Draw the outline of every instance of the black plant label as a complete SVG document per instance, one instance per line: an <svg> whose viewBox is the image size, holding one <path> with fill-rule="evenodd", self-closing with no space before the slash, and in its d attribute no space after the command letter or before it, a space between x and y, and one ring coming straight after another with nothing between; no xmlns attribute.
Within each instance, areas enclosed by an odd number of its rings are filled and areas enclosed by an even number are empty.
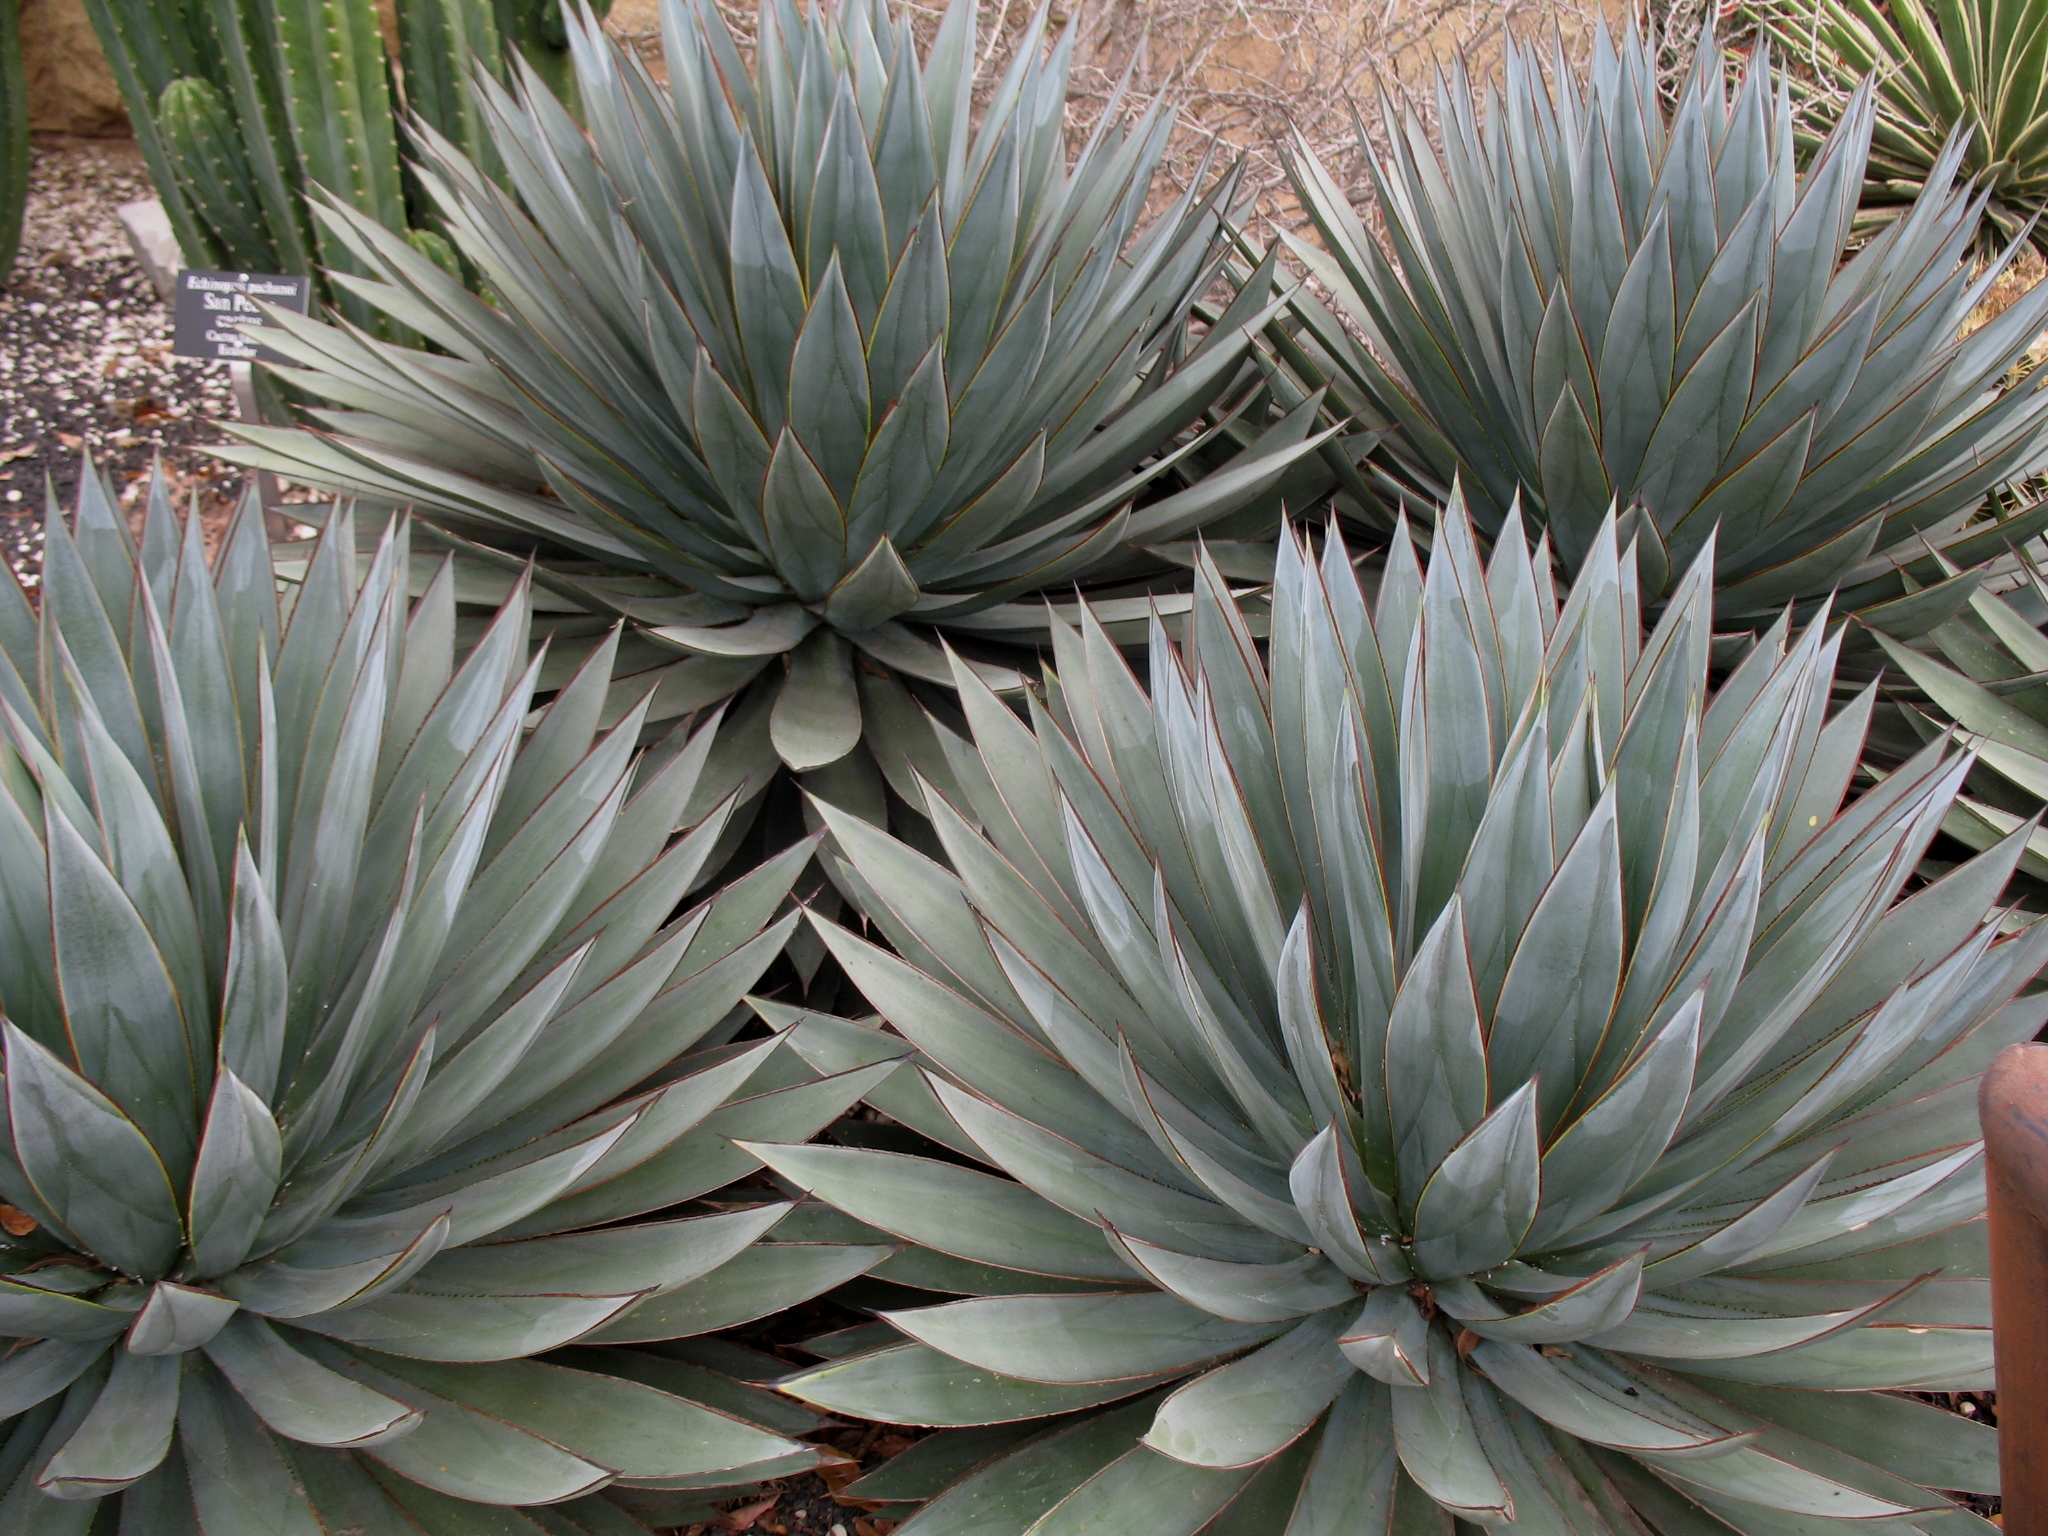
<svg viewBox="0 0 2048 1536"><path fill-rule="evenodd" d="M261 307L265 302L304 315L311 299L309 277L261 273L186 269L179 272L174 293L174 355L241 362L284 362L289 360L261 343L254 333L272 323Z"/></svg>

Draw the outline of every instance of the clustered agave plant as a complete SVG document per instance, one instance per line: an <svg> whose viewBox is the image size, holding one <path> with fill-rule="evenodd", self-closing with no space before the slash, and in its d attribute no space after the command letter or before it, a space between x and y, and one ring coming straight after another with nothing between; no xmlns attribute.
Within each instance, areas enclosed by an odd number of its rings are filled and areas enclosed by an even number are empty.
<svg viewBox="0 0 2048 1536"><path fill-rule="evenodd" d="M683 1206L756 1167L726 1135L810 1136L874 1081L785 1070L783 1036L732 1045L731 1009L782 947L794 916L773 918L807 845L678 916L733 804L700 805L706 730L638 750L644 706L597 732L612 657L602 647L534 722L524 591L457 657L450 567L408 603L409 530L390 527L359 579L350 517L339 509L282 622L259 509L250 498L209 573L195 516L180 535L159 488L139 552L105 488L86 474L75 533L52 512L37 614L11 579L0 583L0 991L6 1002L0 1196L11 1208L0 1268L0 1528L14 1534L482 1531L480 1505L555 1504L547 1525L501 1510L490 1531L606 1535L642 1528L598 1490L715 1488L816 1462L779 1403L748 1413L744 1388L701 1401L702 1370L617 1345L714 1329L815 1293L888 1256L886 1247L754 1246L789 1205Z"/></svg>
<svg viewBox="0 0 2048 1536"><path fill-rule="evenodd" d="M2026 234L2040 246L2048 236L2035 222L2048 196L2048 9L2037 0L1951 0L1931 5L1916 0L1776 0L1749 8L1753 20L1812 76L1791 82L1817 116L1831 122L1866 76L1873 80L1877 106L1871 155L1861 192L1860 221L1875 227L1908 209L1940 161L1951 133L1963 136L1961 171L1989 194L1980 241L1984 249Z"/></svg>
<svg viewBox="0 0 2048 1536"><path fill-rule="evenodd" d="M330 197L338 318L276 317L305 429L244 426L238 460L417 512L327 512L318 540L274 557L252 496L213 562L154 489L138 541L97 477L49 524L39 599L0 579L0 1524L36 1536L615 1536L706 1520L721 1497L818 1464L835 1413L938 1431L851 1495L922 1503L901 1536L1448 1536L1459 1523L1562 1536L1788 1536L1829 1520L1982 1530L1958 1496L1997 1491L1996 1435L1903 1394L1991 1384L1976 1074L2048 1020L2048 921L2003 901L2048 887L2048 579L2023 552L2048 513L1985 503L2042 459L2048 376L2008 371L2048 318L2048 285L1962 336L2012 251L1969 269L1989 188L1953 135L1907 211L1852 248L1880 96L1862 86L1800 175L1789 95L1760 52L1732 87L1709 39L1667 120L1644 38L1597 42L1589 86L1510 43L1498 100L1441 78L1442 150L1407 113L1373 176L1387 238L1375 238L1303 144L1293 173L1322 241L1289 240L1345 314L1237 268L1239 177L1203 174L1148 220L1170 119L1111 110L1073 147L1063 105L1074 38L1031 23L1000 79L979 78L975 0L952 0L924 53L882 0L764 0L749 54L709 0L665 0L666 82L562 7L475 0L565 42L571 77L433 74L464 135L417 124L418 177L461 261ZM1442 503L1423 566L1402 514L1370 579L1334 522L1319 541L1278 515L1336 481L1369 517L1401 496ZM829 1292L875 1319L809 1339L810 1369L708 1338ZM747 809L781 762L804 774L813 835L757 860ZM800 979L826 951L879 1018L799 1009L767 971L789 940ZM1843 688L1844 605L1875 630L1893 687ZM801 928L797 885L817 858L832 882Z"/></svg>
<svg viewBox="0 0 2048 1536"><path fill-rule="evenodd" d="M954 753L964 802L928 797L953 875L868 824L826 808L849 882L896 954L840 929L827 934L843 965L925 1064L952 1161L849 1147L755 1147L777 1173L877 1230L981 1266L978 1296L887 1313L900 1337L783 1382L826 1410L921 1424L1015 1426L956 1458L967 1474L902 1528L905 1536L1449 1531L1451 1518L1523 1531L1785 1532L1815 1519L1976 1522L1939 1489L1994 1488L1993 1434L1887 1389L1986 1386L1990 1369L1973 1078L1995 1048L2033 1035L2048 1005L2014 996L2048 957L2048 929L1991 910L2020 849L2017 836L1898 901L1970 764L1939 741L1844 805L1875 693L1827 714L1838 634L1783 617L1717 691L1708 688L1711 540L1644 641L1633 557L1607 522L1562 604L1512 516L1487 567L1457 506L1438 526L1425 579L1401 528L1371 603L1334 530L1319 558L1282 542L1267 661L1209 569L1182 648L1154 629L1149 692L1097 624L1053 631L1058 663L1027 724L962 678L974 743Z"/></svg>
<svg viewBox="0 0 2048 1536"><path fill-rule="evenodd" d="M2047 374L2001 389L2001 378L2048 321L2048 285L2038 286L1979 331L1959 333L2006 263L1973 278L1966 260L1986 197L1953 186L1964 146L1953 142L1932 167L1912 211L1854 253L1847 250L1872 129L1872 96L1860 91L1803 176L1794 172L1791 103L1761 47L1731 88L1718 47L1707 37L1667 125L1646 39L1632 32L1617 52L1602 33L1586 89L1559 60L1553 89L1531 51L1508 44L1503 92L1481 114L1461 70L1439 78L1440 154L1414 113L1387 107L1392 153L1372 174L1389 246L1381 248L1304 142L1294 160L1295 183L1327 249L1290 239L1371 344L1363 345L1303 293L1294 355L1304 372L1331 378L1343 407L1398 425L1397 472L1441 497L1459 475L1481 527L1497 531L1518 494L1570 570L1581 566L1611 505L1639 509L1645 567L1650 596L1716 537L1719 619L1763 621L1786 599L1817 599L1836 589L1894 632L1911 633L1960 606L1972 581L1906 595L1894 565L1925 557L1924 539L1950 545L1967 567L2040 530L2046 511L2020 525L1964 534L1988 491L2034 468L2048 411Z"/></svg>
<svg viewBox="0 0 2048 1536"><path fill-rule="evenodd" d="M554 591L649 622L668 713L712 702L787 660L771 736L784 762L813 770L847 757L864 731L856 669L951 681L929 625L1000 639L1043 632L1043 607L1011 600L1086 580L1097 593L1173 568L1149 550L1242 507L1312 446L1313 399L1267 425L1228 466L1194 478L1204 458L1252 433L1238 413L1269 398L1246 354L1272 312L1270 265L1198 336L1189 318L1225 260L1234 174L1141 223L1171 121L1155 109L1129 125L1113 109L1068 166L1064 106L1072 30L1046 55L1039 18L974 126L976 5L954 0L925 60L880 0L799 14L789 0L764 3L751 73L711 0L666 3L667 90L585 18L570 38L589 136L530 75L513 95L482 74L476 83L510 192L439 140L423 175L457 247L489 281L481 299L371 222L336 204L323 215L380 281L344 285L446 352L389 347L346 327L281 318L287 380L339 408L313 413L321 432L238 428L257 447L229 455L312 482L395 497L458 535L542 550Z"/></svg>

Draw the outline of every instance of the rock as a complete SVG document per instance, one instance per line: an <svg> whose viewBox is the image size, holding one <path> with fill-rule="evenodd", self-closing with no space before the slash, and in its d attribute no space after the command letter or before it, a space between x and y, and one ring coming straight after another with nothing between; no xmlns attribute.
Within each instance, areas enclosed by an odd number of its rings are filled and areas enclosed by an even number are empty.
<svg viewBox="0 0 2048 1536"><path fill-rule="evenodd" d="M116 214L138 262L162 301L170 302L178 271L184 263L173 230L160 200L151 198L119 205Z"/></svg>
<svg viewBox="0 0 2048 1536"><path fill-rule="evenodd" d="M22 0L20 25L32 130L96 137L126 135L130 130L121 95L80 0Z"/></svg>

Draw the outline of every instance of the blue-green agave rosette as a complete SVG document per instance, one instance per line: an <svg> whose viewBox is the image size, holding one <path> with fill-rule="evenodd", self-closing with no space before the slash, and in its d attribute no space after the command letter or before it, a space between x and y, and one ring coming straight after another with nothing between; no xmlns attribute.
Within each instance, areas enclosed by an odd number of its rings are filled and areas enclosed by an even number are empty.
<svg viewBox="0 0 2048 1536"><path fill-rule="evenodd" d="M1148 688L1093 621L1056 631L1057 667L1026 721L962 680L973 738L952 753L961 798L927 797L954 874L867 824L826 807L843 878L894 953L838 928L825 934L848 973L924 1062L924 1099L893 1082L873 1102L952 1149L949 1160L852 1147L754 1148L785 1179L844 1212L843 1241L889 1233L960 1265L963 1299L888 1311L896 1335L820 1343L834 1357L783 1388L830 1411L955 1428L922 1455L932 1501L903 1536L1450 1533L1454 1521L1533 1532L1783 1533L1829 1519L1984 1529L1942 1490L1996 1490L1995 1433L1890 1390L1986 1387L1991 1367L1974 1076L1998 1046L2034 1035L2048 1001L2016 995L2048 957L2048 928L1994 910L2024 833L1907 892L1970 763L1941 740L1849 800L1873 691L1829 714L1837 635L1782 619L1718 689L1709 686L1712 548L1703 551L1646 639L1633 558L1607 523L1562 602L1511 519L1488 566L1457 504L1438 525L1425 577L1402 531L1370 596L1341 542L1284 544L1264 651L1209 571L1183 647L1154 632Z"/></svg>
<svg viewBox="0 0 2048 1536"><path fill-rule="evenodd" d="M736 1003L781 949L794 917L776 915L811 847L803 843L707 901L693 899L735 800L705 775L708 726L640 750L645 700L600 730L613 656L607 644L538 712L524 584L492 624L458 637L451 567L426 561L409 597L409 528L395 523L360 565L350 513L337 507L310 566L280 599L253 495L209 570L196 516L180 531L159 488L137 547L108 490L87 470L75 525L51 514L38 609L0 580L0 996L5 1002L0 1196L11 1208L0 1274L0 1530L44 1536L105 1530L214 1536L416 1531L621 1532L653 1490L727 1487L817 1460L798 1436L818 1421L669 1345L661 1355L621 1347L742 1322L837 1283L889 1255L886 1247L768 1242L788 1203L701 1201L759 1165L726 1138L803 1139L874 1084L875 1071L828 1077L808 1068L789 1035L736 1043ZM546 1519L480 1506L553 1505Z"/></svg>

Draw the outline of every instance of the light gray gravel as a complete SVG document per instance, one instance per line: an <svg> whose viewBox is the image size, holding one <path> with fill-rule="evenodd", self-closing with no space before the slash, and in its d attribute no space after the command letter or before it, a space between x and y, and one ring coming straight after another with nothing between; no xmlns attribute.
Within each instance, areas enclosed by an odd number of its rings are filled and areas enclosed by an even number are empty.
<svg viewBox="0 0 2048 1536"><path fill-rule="evenodd" d="M140 155L130 141L54 139L37 141L21 255L0 297L0 550L29 582L37 574L46 479L67 503L75 486L82 450L89 449L133 498L158 453L181 498L196 491L210 533L230 506L237 478L194 446L222 440L214 419L234 412L226 364L172 358L170 317L134 262L114 211L121 203L153 195Z"/></svg>

